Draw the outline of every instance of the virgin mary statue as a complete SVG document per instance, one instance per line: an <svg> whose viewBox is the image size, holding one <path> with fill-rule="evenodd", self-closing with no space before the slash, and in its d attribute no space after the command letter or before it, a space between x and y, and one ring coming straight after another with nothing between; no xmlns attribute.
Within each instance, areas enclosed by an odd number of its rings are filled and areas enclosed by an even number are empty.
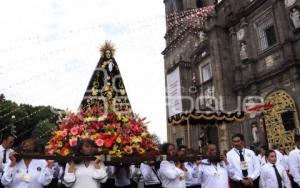
<svg viewBox="0 0 300 188"><path fill-rule="evenodd" d="M131 107L125 88L118 66L116 61L114 57L116 51L111 41L106 41L100 48L100 52L101 56L99 61L96 67L90 80L79 109L86 110L91 107L97 106L98 107L102 107L106 110L110 109L116 112L122 112L126 113L131 112Z"/></svg>

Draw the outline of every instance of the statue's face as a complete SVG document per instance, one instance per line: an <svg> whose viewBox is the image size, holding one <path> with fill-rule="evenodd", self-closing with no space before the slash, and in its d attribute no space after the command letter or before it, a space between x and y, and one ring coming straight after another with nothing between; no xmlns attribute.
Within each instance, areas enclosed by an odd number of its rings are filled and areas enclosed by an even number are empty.
<svg viewBox="0 0 300 188"><path fill-rule="evenodd" d="M110 57L111 59L111 54L110 50L106 50L105 53L105 57L109 59Z"/></svg>

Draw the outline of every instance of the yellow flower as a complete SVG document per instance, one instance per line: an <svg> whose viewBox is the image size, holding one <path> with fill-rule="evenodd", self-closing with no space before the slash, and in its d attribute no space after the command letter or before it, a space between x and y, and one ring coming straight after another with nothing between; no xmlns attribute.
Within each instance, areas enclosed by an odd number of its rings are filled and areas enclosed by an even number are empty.
<svg viewBox="0 0 300 188"><path fill-rule="evenodd" d="M133 152L133 151L132 147L128 146L127 145L124 149L124 151L128 154L132 154Z"/></svg>
<svg viewBox="0 0 300 188"><path fill-rule="evenodd" d="M84 119L86 120L84 121L88 122L93 121L93 117L91 116Z"/></svg>
<svg viewBox="0 0 300 188"><path fill-rule="evenodd" d="M118 157L122 157L123 153L122 151L118 150L117 149L116 156Z"/></svg>
<svg viewBox="0 0 300 188"><path fill-rule="evenodd" d="M92 136L91 134L91 139L95 140L97 137L96 133L95 135L94 133Z"/></svg>
<svg viewBox="0 0 300 188"><path fill-rule="evenodd" d="M89 138L87 135L80 135L81 140L82 139Z"/></svg>
<svg viewBox="0 0 300 188"><path fill-rule="evenodd" d="M119 135L116 140L116 142L120 144L122 141L122 139Z"/></svg>
<svg viewBox="0 0 300 188"><path fill-rule="evenodd" d="M141 136L144 138L146 138L148 134L145 132L143 132Z"/></svg>
<svg viewBox="0 0 300 188"><path fill-rule="evenodd" d="M129 120L126 116L124 119L123 117L123 122L127 123Z"/></svg>
<svg viewBox="0 0 300 188"><path fill-rule="evenodd" d="M70 154L70 150L66 148L61 151L63 156L66 156Z"/></svg>
<svg viewBox="0 0 300 188"><path fill-rule="evenodd" d="M143 139L139 136L135 136L133 137L131 142L134 143L140 143L142 140Z"/></svg>
<svg viewBox="0 0 300 188"><path fill-rule="evenodd" d="M62 141L58 141L57 143L57 147L62 147Z"/></svg>
<svg viewBox="0 0 300 188"><path fill-rule="evenodd" d="M133 149L138 150L140 147L141 146L137 144L133 144L131 145Z"/></svg>
<svg viewBox="0 0 300 188"><path fill-rule="evenodd" d="M62 136L62 133L64 133L60 130L56 132L57 137L58 136Z"/></svg>
<svg viewBox="0 0 300 188"><path fill-rule="evenodd" d="M141 154L145 153L145 150L143 148L139 148L138 151L139 154Z"/></svg>
<svg viewBox="0 0 300 188"><path fill-rule="evenodd" d="M122 120L122 115L118 114L117 116L117 120Z"/></svg>
<svg viewBox="0 0 300 188"><path fill-rule="evenodd" d="M99 117L98 120L99 121L104 121L106 117L103 115Z"/></svg>

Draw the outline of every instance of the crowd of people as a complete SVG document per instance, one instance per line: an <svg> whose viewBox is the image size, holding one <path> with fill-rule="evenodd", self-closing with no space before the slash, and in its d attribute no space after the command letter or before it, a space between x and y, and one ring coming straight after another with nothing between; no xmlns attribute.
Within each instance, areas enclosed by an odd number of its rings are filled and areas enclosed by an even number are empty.
<svg viewBox="0 0 300 188"><path fill-rule="evenodd" d="M23 141L16 151L12 149L15 139L13 135L3 135L0 147L0 169L1 183L0 187L13 188L51 188L60 187L83 188L136 188L141 187L152 188L220 188L300 188L300 135L295 135L295 148L287 155L283 147L279 147L273 146L269 151L266 147L262 146L258 154L251 150L246 148L244 144L244 136L241 134L235 134L232 138L232 148L227 152L223 151L219 151L216 144L208 144L205 159L193 161L172 160L164 159L160 163L153 161L144 162L139 165L123 166L105 166L101 156L96 157L96 161L72 161L65 164L62 164L52 160L34 159L21 159L16 157L15 153L36 154L40 152L36 140L32 138ZM91 139L81 139L74 150L74 156L97 156L97 146ZM186 146L181 146L176 149L174 145L170 143L164 143L161 147L161 153L170 157L181 156L180 160L189 154Z"/></svg>

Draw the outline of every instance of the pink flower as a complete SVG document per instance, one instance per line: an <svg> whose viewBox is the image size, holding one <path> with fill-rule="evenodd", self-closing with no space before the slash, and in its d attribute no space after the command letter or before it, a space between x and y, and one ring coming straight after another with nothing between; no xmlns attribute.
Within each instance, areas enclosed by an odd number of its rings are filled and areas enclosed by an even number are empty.
<svg viewBox="0 0 300 188"><path fill-rule="evenodd" d="M78 135L79 131L77 127L73 127L73 129L72 127L70 131L71 133L71 134L75 136Z"/></svg>
<svg viewBox="0 0 300 188"><path fill-rule="evenodd" d="M69 142L70 146L73 147L77 145L77 139L70 139Z"/></svg>
<svg viewBox="0 0 300 188"><path fill-rule="evenodd" d="M67 129L64 129L62 133L63 137L65 137L69 134L68 133Z"/></svg>
<svg viewBox="0 0 300 188"><path fill-rule="evenodd" d="M55 149L50 149L46 152L49 154L54 154L55 153Z"/></svg>
<svg viewBox="0 0 300 188"><path fill-rule="evenodd" d="M97 146L101 147L102 145L103 147L104 141L101 139L97 139L95 142Z"/></svg>

